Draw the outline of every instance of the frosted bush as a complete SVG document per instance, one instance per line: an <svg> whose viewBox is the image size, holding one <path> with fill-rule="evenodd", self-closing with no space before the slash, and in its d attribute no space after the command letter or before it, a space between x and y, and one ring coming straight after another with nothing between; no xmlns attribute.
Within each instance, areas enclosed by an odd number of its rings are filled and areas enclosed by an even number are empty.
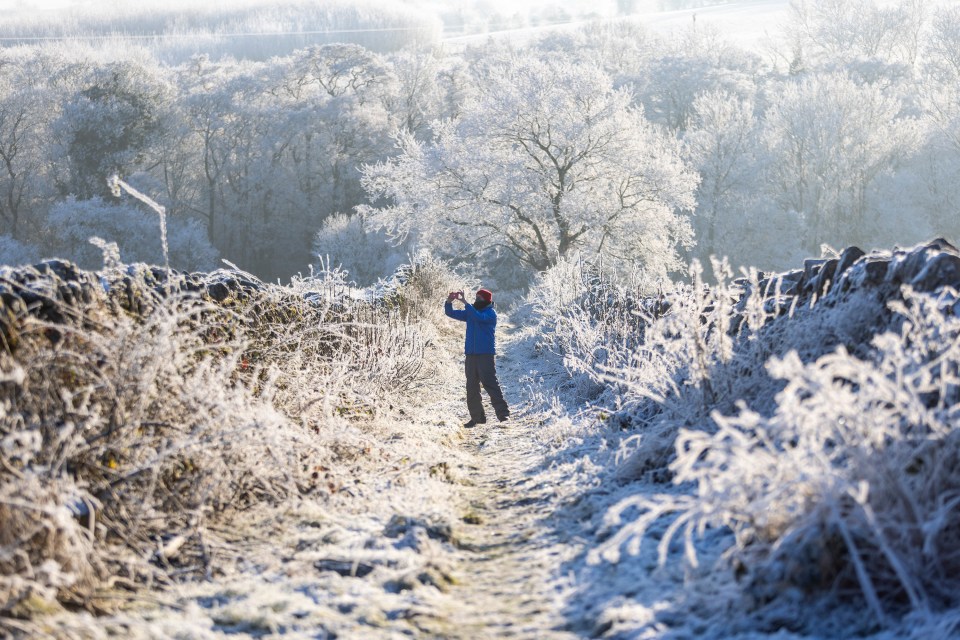
<svg viewBox="0 0 960 640"><path fill-rule="evenodd" d="M379 283L376 288L377 296L386 306L414 319L429 319L440 322L440 326L450 327L444 316L442 301L448 292L462 289L469 291L478 288L478 283L470 279L465 280L454 274L448 264L426 252L419 252L411 262L398 268L391 277Z"/></svg>
<svg viewBox="0 0 960 640"><path fill-rule="evenodd" d="M80 501L96 505L96 500L69 479L51 478L29 468L15 472L16 480L5 479L0 485L0 518L4 524L0 531L0 611L20 616L58 608L57 599L70 603L78 603L95 586L97 574L102 570L94 550L94 535L91 529L83 526L73 515Z"/></svg>
<svg viewBox="0 0 960 640"><path fill-rule="evenodd" d="M246 356L250 364L273 363L277 377L277 403L287 414L300 416L311 410L320 410L323 416L343 416L372 415L385 398L408 389L429 375L424 356L425 341L419 328L412 327L408 315L385 307L382 299L370 298L346 282L346 272L334 269L322 272L311 278L295 278L289 287L265 285L259 294L241 303L241 312L253 319L256 328L250 332L253 340Z"/></svg>
<svg viewBox="0 0 960 640"><path fill-rule="evenodd" d="M31 264L40 260L40 252L38 248L17 240L8 235L0 235L0 265L18 265Z"/></svg>
<svg viewBox="0 0 960 640"><path fill-rule="evenodd" d="M11 405L0 427L4 443L42 441L42 447L28 455L22 448L4 446L4 489L18 495L29 492L37 527L50 529L70 541L70 528L57 523L63 516L43 496L56 496L55 505L69 497L53 491L64 472L78 483L74 507L82 504L91 521L90 539L82 538L84 554L74 549L65 554L77 562L100 566L100 579L120 570L117 565L129 564L132 577L152 573L142 561L168 538L185 535L192 542L178 552L177 564L198 571L210 560L199 547L198 531L205 514L268 499L277 500L296 493L301 457L317 455L317 449L295 430L285 429L286 419L269 404L269 385L262 383L258 394L235 377L244 346L240 339L229 339L230 318L201 302L184 299L156 308L142 321L123 315L99 318L100 331L26 321L15 356L24 371L23 381L4 392ZM51 556L29 538L9 542L43 558ZM53 330L59 337L56 350L45 344ZM33 528L25 523L11 532L28 532ZM119 544L128 551L108 552L107 548ZM44 538L56 550L64 545ZM65 565L56 551L52 557ZM31 482L43 488L30 490Z"/></svg>
<svg viewBox="0 0 960 640"><path fill-rule="evenodd" d="M144 211L132 204L109 204L98 198L79 200L72 197L52 207L49 217L53 248L61 255L88 269L100 268L102 253L88 242L92 236L118 243L123 261L164 264L160 224L156 213ZM210 245L202 225L196 220L171 216L167 221L167 239L170 250L170 265L177 269L189 271L213 269L218 259L218 252Z"/></svg>
<svg viewBox="0 0 960 640"><path fill-rule="evenodd" d="M759 287L754 287L755 294L745 298L747 322L734 327L734 304L744 293L743 283L729 283L730 270L725 262L716 262L712 268L721 280L714 288L705 286L698 262L691 265L691 285L673 285L654 294L641 278L626 282L605 272L600 266L562 260L555 269L543 274L530 296L544 329L543 343L562 354L567 368L573 375L587 378L594 389L594 394L603 393L604 414L614 413L614 425L642 428L642 433L628 439L616 462L622 477L633 477L652 472L661 475L671 458L676 431L683 425L702 424L709 428L709 413L717 402L729 401L735 382L742 372L729 371L735 355L734 344L741 337L761 328L771 314L764 311Z"/></svg>
<svg viewBox="0 0 960 640"><path fill-rule="evenodd" d="M401 249L392 245L383 231L365 231L362 219L357 215L335 214L324 220L321 228L315 235L313 246L313 255L321 261L329 261L347 271L353 280L364 286L372 284L396 270L402 263L405 258Z"/></svg>
<svg viewBox="0 0 960 640"><path fill-rule="evenodd" d="M542 327L542 344L565 356L565 362L571 372L585 375L594 383L606 383L604 372L609 369L620 369L630 357L630 353L644 341L646 325L661 312L659 303L663 298L649 297L650 285L639 278L625 280L604 269L601 262L593 263L577 258L559 260L556 266L539 275L528 297Z"/></svg>
<svg viewBox="0 0 960 640"><path fill-rule="evenodd" d="M795 350L806 363L841 345L849 345L860 357L868 351L869 337L890 320L881 298L865 290L836 295L824 304L806 303L799 308L796 295L784 295L790 273L764 277L753 268L734 281L727 261L715 261L711 268L718 282L707 287L699 263L691 264L689 284L677 284L656 295L596 271L597 267L564 266L568 273L545 274L535 299L545 334L544 343L560 352L570 373L587 378L603 396L603 410L620 429L635 429L624 442L615 463L619 477L667 479L678 429L690 426L709 433L716 429L713 412L731 413L740 399L749 399L764 416L773 410L775 395L785 383L770 376L764 365L768 359Z"/></svg>
<svg viewBox="0 0 960 640"><path fill-rule="evenodd" d="M155 280L163 270L123 266L114 255L89 303L72 307L48 291L45 305L57 307L56 324L30 315L14 318L17 341L0 350L0 516L5 524L0 537L0 614L29 617L67 603L100 610L114 605L98 597L105 585L136 589L211 575L235 553L227 543L210 544L209 524L262 504L278 504L328 488L329 474L348 474L335 466L345 449L363 450L343 428L346 420L365 420L431 374L424 353L428 341L407 310L425 308L454 278L437 262L410 266L384 299L354 289L339 270L326 271L285 286L265 284L239 270ZM207 294L177 292L199 280Z"/></svg>
<svg viewBox="0 0 960 640"><path fill-rule="evenodd" d="M891 307L905 319L900 330L877 336L873 343L875 354L867 360L853 356L842 346L806 365L794 352L770 361L770 374L786 383L769 417L743 407L733 416L714 414L716 430L680 429L673 468L676 483L692 485L692 494L637 495L623 500L608 514L608 525L617 529L593 557L617 561L624 546L633 554L651 525L669 512L677 515L659 543L661 563L669 557L671 539L682 535L687 561L695 566L698 560L695 538L709 528L728 528L733 534L722 561L740 585L748 610L772 606L788 585L812 595L831 593L841 601L856 598L867 604L877 624L910 611L920 615L957 606L960 568L960 435L957 431L957 401L960 396L960 320L952 314L958 297L951 289L936 298L907 292ZM631 507L642 514L624 525L620 519Z"/></svg>

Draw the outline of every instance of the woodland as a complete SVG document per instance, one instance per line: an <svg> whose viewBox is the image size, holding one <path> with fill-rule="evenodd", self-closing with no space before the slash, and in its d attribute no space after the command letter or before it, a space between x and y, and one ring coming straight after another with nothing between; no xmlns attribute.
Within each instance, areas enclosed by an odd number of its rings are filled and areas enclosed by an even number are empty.
<svg viewBox="0 0 960 640"><path fill-rule="evenodd" d="M937 235L956 236L957 147L959 9L919 0L883 6L864 2L796 2L775 41L748 49L725 41L722 33L696 24L668 35L654 33L628 18L596 20L575 28L530 31L526 38L447 41L437 16L400 8L376 14L412 23L385 52L348 42L314 44L271 55L237 55L233 40L195 44L200 53L164 39L146 42L115 37L117 26L106 20L103 40L58 39L0 49L0 239L7 264L58 256L95 268L100 253L86 241L92 234L118 244L125 261L159 262L160 242L147 231L156 221L135 202L110 197L107 180L115 174L165 207L172 265L181 270L210 269L222 258L268 280L287 279L328 258L366 286L422 250L463 265L500 288L524 292L534 275L571 254L603 258L623 271L643 271L652 286L693 259L727 256L734 265L778 270L831 247L907 245ZM321 17L343 31L377 29L372 5L341 3ZM292 12L263 15L250 11L239 32L256 18L289 30ZM121 34L157 31L163 12L138 19ZM226 16L204 15L207 33L226 32ZM199 31L204 22L181 17L181 29Z"/></svg>

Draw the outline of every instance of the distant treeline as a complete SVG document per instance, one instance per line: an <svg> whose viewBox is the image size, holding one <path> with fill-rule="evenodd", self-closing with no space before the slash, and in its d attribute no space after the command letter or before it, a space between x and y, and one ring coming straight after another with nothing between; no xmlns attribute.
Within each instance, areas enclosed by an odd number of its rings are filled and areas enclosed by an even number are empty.
<svg viewBox="0 0 960 640"><path fill-rule="evenodd" d="M196 55L181 64L162 63L151 51L128 45L120 52L74 40L0 50L0 263L53 255L96 261L88 236L119 242L123 259L160 260L140 237L153 226L152 213L110 195L105 182L114 173L165 205L171 226L171 259L176 266L199 268L219 255L267 278L288 277L324 255L371 279L412 250L450 251L452 237L489 238L494 231L510 241L466 247L452 258L471 261L508 282L524 282L531 265L548 265L569 251L611 251L607 239L588 246L575 216L557 228L559 245L525 222L519 226L498 216L525 197L524 213L597 214L588 206L604 198L630 214L631 225L610 229L610 238L623 241L635 232L658 233L657 255L730 256L733 263L779 269L828 245L890 246L934 236L960 237L956 205L960 198L960 11L913 0L890 8L864 0L856 3L810 2L795 11L779 46L763 57L725 42L721 35L694 24L673 36L654 36L635 22L604 20L575 31L555 31L519 46L496 38L456 52L442 46L412 47L382 54L355 44L311 46L261 61ZM518 191L519 175L538 160L509 157L508 127L539 122L578 136L576 125L602 98L616 109L600 114L628 156L585 165L626 171L622 185L608 192L586 192L614 175L563 173L556 192L538 209L533 187ZM388 226L404 244L392 249L370 223L352 217L358 205L371 204L379 211L399 203L418 215L467 210L464 198L477 196L469 204L478 214L432 240L408 218L394 214ZM698 177L693 194L677 190L673 223L637 223L652 202L638 196L635 179L650 188L665 174ZM406 162L376 174L377 184L362 184L363 169L393 159ZM652 247L645 243L634 250L619 245L617 259L630 261ZM463 169L455 192L449 179L452 158Z"/></svg>
<svg viewBox="0 0 960 640"><path fill-rule="evenodd" d="M226 5L149 0L132 4L102 5L84 3L54 11L10 10L0 23L0 47L38 44L42 42L78 40L101 47L113 48L132 43L149 50L156 59L171 64L181 64L197 53L216 59L226 56L242 59L263 60L309 46L347 42L381 53L413 46L433 45L443 36L469 35L631 15L641 11L672 10L728 3L733 0L660 0L651 3L638 0L616 0L594 1L578 0L529 2L517 7L515 3L494 3L478 0L412 2L383 0L282 0L278 2L243 0Z"/></svg>
<svg viewBox="0 0 960 640"><path fill-rule="evenodd" d="M347 41L381 53L409 46L436 43L442 31L440 20L434 15L402 3L379 0L326 0L322 2L286 1L272 3L256 2L221 4L190 3L186 5L151 3L82 6L53 12L23 12L4 17L0 24L0 44L7 46L28 45L46 41L80 41L97 46L113 46L132 43L147 49L158 59L170 63L180 63L201 52L215 59L225 56L262 60L308 46Z"/></svg>

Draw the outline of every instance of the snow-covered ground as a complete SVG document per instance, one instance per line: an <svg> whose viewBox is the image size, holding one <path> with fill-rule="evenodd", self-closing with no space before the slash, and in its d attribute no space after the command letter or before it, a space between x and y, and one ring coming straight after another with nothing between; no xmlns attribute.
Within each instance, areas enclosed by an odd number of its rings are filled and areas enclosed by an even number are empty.
<svg viewBox="0 0 960 640"><path fill-rule="evenodd" d="M755 0L670 12L655 12L640 14L636 19L656 33L669 33L690 27L694 25L713 28L727 40L748 49L753 48L770 39L775 39L781 27L787 19L790 5L789 0Z"/></svg>

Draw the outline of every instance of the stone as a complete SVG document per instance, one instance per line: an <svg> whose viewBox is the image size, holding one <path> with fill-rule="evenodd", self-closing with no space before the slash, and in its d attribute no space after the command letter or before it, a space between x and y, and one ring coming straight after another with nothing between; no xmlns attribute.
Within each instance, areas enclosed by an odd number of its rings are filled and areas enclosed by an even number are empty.
<svg viewBox="0 0 960 640"><path fill-rule="evenodd" d="M928 243L919 245L906 252L898 252L895 258L900 258L895 264L894 271L889 275L891 282L896 284L912 282L925 268L927 264L933 257L943 253L950 255L960 255L952 244L941 238Z"/></svg>
<svg viewBox="0 0 960 640"><path fill-rule="evenodd" d="M834 283L834 274L836 273L839 259L829 259L824 262L813 282L813 291L816 295L821 296L825 295L829 289Z"/></svg>
<svg viewBox="0 0 960 640"><path fill-rule="evenodd" d="M207 294L216 302L221 303L229 297L230 291L226 284L222 282L215 282L207 286L206 289Z"/></svg>
<svg viewBox="0 0 960 640"><path fill-rule="evenodd" d="M954 255L960 256L960 250L955 246L944 238L940 237L929 242L926 246L928 247L937 249L938 251L951 253Z"/></svg>
<svg viewBox="0 0 960 640"><path fill-rule="evenodd" d="M386 537L393 538L398 538L405 535L410 529L418 527L423 529L427 534L430 539L437 540L441 542L453 542L454 538L452 528L449 524L445 523L432 524L416 518L401 515L397 514L392 517L385 527L383 533Z"/></svg>
<svg viewBox="0 0 960 640"><path fill-rule="evenodd" d="M812 293L815 285L815 280L818 275L821 268L826 261L825 259L805 259L802 274L798 282L797 293Z"/></svg>
<svg viewBox="0 0 960 640"><path fill-rule="evenodd" d="M835 279L838 280L854 263L865 255L865 252L858 247L854 246L850 246L845 249L840 256L836 271Z"/></svg>
<svg viewBox="0 0 960 640"><path fill-rule="evenodd" d="M947 286L960 290L960 256L944 252L933 256L927 262L924 267L909 283L915 290L923 292L932 292Z"/></svg>
<svg viewBox="0 0 960 640"><path fill-rule="evenodd" d="M890 258L879 256L867 256L860 264L859 270L862 275L860 280L860 284L870 286L877 286L887 280L887 276L890 269Z"/></svg>
<svg viewBox="0 0 960 640"><path fill-rule="evenodd" d="M352 577L363 578L370 574L375 568L375 564L356 560L327 558L318 560L314 562L314 567L321 572L333 572L345 577Z"/></svg>

